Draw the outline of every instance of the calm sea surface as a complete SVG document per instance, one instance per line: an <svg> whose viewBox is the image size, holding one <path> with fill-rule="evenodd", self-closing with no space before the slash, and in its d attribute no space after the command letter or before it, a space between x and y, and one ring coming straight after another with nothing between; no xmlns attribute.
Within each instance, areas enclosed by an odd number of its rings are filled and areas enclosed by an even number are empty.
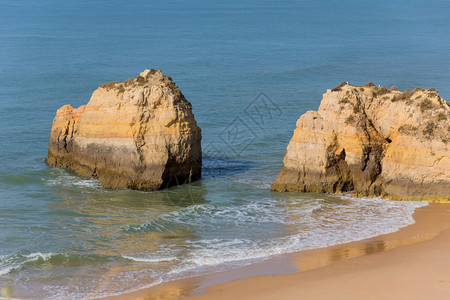
<svg viewBox="0 0 450 300"><path fill-rule="evenodd" d="M450 99L450 1L444 1L196 1L0 1L0 287L10 287L15 298L87 298L115 294L174 279L248 264L278 254L350 241L396 230L411 223L413 210L424 203L386 201L379 199L354 199L344 196L270 192L270 185L282 165L282 157L300 114L318 108L323 92L345 81L358 85L369 81L398 88L435 87L445 99ZM112 191L102 189L96 180L80 177L67 170L48 168L44 162L52 120L58 107L69 103L76 107L87 103L92 92L102 83L135 77L146 68L157 68L173 78L193 106L195 116L203 132L204 180L158 192Z"/></svg>

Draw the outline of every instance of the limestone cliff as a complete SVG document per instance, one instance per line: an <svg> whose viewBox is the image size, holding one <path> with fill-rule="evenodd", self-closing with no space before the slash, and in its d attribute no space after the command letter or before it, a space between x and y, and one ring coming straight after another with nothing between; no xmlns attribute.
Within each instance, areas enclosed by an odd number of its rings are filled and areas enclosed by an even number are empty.
<svg viewBox="0 0 450 300"><path fill-rule="evenodd" d="M119 189L157 190L172 185L190 182L200 178L202 161L201 150L201 131L194 118L191 106L169 76L164 76L160 70L146 70L137 77L128 79L124 82L112 82L101 85L93 94L88 104L75 109L71 105L66 105L59 109L53 122L46 161L50 166L67 167L81 175L98 178L104 188Z"/></svg>
<svg viewBox="0 0 450 300"><path fill-rule="evenodd" d="M434 89L427 90L418 88L401 92L394 88L377 87L371 83L361 86L354 86L344 83L325 93L318 111L309 111L301 116L284 156L284 165L272 186L273 191L295 191L331 193L352 191L359 196L380 196L400 200L450 201L450 196L450 108L448 103L440 97Z"/></svg>

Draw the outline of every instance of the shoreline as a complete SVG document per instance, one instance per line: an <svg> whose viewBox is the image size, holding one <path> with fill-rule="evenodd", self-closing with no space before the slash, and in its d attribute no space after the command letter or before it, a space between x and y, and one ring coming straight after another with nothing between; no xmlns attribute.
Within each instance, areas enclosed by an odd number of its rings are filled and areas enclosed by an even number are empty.
<svg viewBox="0 0 450 300"><path fill-rule="evenodd" d="M371 293L368 289L378 292L378 296L392 296L395 288L386 285L393 284L394 278L387 280L395 274L400 278L409 277L412 286L411 293L407 298L411 299L425 290L435 292L434 299L443 298L450 293L450 273L441 274L450 268L450 264L441 259L434 264L436 257L422 256L428 252L437 252L437 257L443 256L450 247L450 205L442 203L430 203L426 206L415 209L413 216L415 223L402 228L395 232L349 243L279 255L264 261L234 269L167 282L133 292L106 298L107 299L177 299L181 298L198 299L277 299L294 299L301 295L306 298L323 299L339 295L352 298L365 297ZM435 267L427 273L411 272L410 268L420 270L427 269L430 259ZM426 279L433 274L442 275L440 279L436 279L433 284ZM398 294L399 297L406 297L402 294ZM319 288L326 285L327 289ZM406 282L405 278L400 282ZM368 285L369 281L374 283ZM418 256L421 260L417 261Z"/></svg>

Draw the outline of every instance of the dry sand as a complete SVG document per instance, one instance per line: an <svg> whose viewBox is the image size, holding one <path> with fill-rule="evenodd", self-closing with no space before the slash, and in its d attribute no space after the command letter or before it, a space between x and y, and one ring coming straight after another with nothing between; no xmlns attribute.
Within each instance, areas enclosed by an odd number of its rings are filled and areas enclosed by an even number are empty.
<svg viewBox="0 0 450 300"><path fill-rule="evenodd" d="M450 299L450 204L433 203L428 206L417 209L414 215L416 223L391 234L383 235L365 240L319 249L303 251L297 253L280 256L261 263L233 270L171 282L118 297L122 299L175 299L179 298L196 299L373 299Z"/></svg>

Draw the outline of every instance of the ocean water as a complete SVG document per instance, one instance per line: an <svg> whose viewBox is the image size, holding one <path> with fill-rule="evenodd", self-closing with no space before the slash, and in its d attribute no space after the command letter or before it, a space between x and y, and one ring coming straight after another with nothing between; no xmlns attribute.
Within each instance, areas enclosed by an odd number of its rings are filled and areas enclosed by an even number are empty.
<svg viewBox="0 0 450 300"><path fill-rule="evenodd" d="M398 88L435 87L445 99L450 99L450 41L448 33L450 6L449 1L266 1L58 1L0 1L0 287L9 287L16 298L80 299L117 294L170 280L244 265L283 253L341 243L395 231L413 222L412 213L424 202L391 202L380 199L353 199L345 195L328 195L270 192L270 186L282 165L282 158L299 116L309 110L317 109L324 91L344 81L359 85L369 81ZM92 92L102 83L134 77L146 68L158 68L172 77L190 102L203 133L204 169L202 181L157 192L113 191L102 189L96 180L81 177L67 170L48 168L44 162L52 120L58 107L69 103L76 107L87 102Z"/></svg>

